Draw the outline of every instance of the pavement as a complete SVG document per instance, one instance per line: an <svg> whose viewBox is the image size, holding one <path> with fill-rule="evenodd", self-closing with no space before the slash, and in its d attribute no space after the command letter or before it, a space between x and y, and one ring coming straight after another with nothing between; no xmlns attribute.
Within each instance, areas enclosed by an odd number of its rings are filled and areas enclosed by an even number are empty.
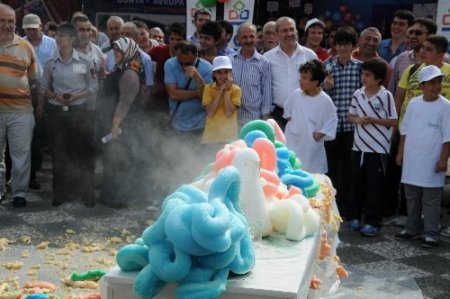
<svg viewBox="0 0 450 299"><path fill-rule="evenodd" d="M154 200L162 200L165 196L156 192L150 194L148 200L131 203L128 207L121 209L112 209L99 204L92 208L85 208L80 199L57 207L51 206L51 164L47 161L36 179L42 184L41 190L31 190L28 196L28 205L24 208L13 208L11 200L7 198L0 203L0 287L4 282L14 285L37 279L50 281L58 285L58 295L72 295L80 293L92 292L92 290L80 290L62 286L61 279L75 271L80 272L96 269L108 270L115 265L114 255L121 246L133 242L158 216L157 212L151 212L145 208ZM363 237L359 233L349 230L347 223L342 223L339 235L341 242L338 248L338 254L350 273L349 279L342 281L341 288L333 298L401 298L401 293L406 298L425 298L446 299L450 298L450 238L442 238L438 246L432 249L424 249L420 247L420 241L397 241L392 236L401 229L394 226L394 218L386 218L380 235L376 237ZM450 225L449 209L443 211L443 225ZM413 291L418 297L410 296L407 290Z"/></svg>

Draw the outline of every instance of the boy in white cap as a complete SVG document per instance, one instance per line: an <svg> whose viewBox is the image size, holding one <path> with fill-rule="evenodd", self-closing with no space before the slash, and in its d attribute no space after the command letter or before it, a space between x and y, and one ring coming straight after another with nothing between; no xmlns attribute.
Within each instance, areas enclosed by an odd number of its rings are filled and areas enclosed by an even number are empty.
<svg viewBox="0 0 450 299"><path fill-rule="evenodd" d="M304 46L313 50L321 61L325 61L331 55L326 49L321 46L323 39L324 35L325 25L320 19L314 18L315 19L308 20L305 27L305 33L304 37L305 39Z"/></svg>
<svg viewBox="0 0 450 299"><path fill-rule="evenodd" d="M431 248L437 245L439 237L439 225L442 195L450 148L450 102L441 95L443 74L439 68L432 64L423 68L418 74L419 84L424 94L411 100L408 106L402 123L400 127L400 140L398 153L396 159L397 164L402 166L402 177L401 182L405 184L405 194L407 201L408 218L404 230L396 234L395 238L400 240L420 238L421 226L421 217L423 213L423 240L421 246L425 248Z"/></svg>
<svg viewBox="0 0 450 299"><path fill-rule="evenodd" d="M207 112L207 117L203 134L202 143L226 143L237 139L238 133L237 109L241 103L241 90L239 86L233 83L232 74L232 64L228 56L218 56L213 59L212 67L214 82L205 86L203 91L202 104Z"/></svg>

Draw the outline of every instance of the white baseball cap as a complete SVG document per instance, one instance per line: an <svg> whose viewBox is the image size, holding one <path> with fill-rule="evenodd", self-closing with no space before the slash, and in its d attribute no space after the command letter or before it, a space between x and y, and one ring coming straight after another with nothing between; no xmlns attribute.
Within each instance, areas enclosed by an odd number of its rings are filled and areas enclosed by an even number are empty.
<svg viewBox="0 0 450 299"><path fill-rule="evenodd" d="M39 29L40 25L41 25L41 21L39 17L39 16L30 13L24 16L22 22L22 28L25 29L33 28L34 29Z"/></svg>
<svg viewBox="0 0 450 299"><path fill-rule="evenodd" d="M313 18L313 19L307 21L306 25L304 31L305 29L305 33L308 29L308 28L312 26L313 25L318 24L323 28L325 28L325 24L321 20L317 18Z"/></svg>
<svg viewBox="0 0 450 299"><path fill-rule="evenodd" d="M230 58L226 56L218 56L213 59L212 67L212 71L215 71L221 69L232 69L232 64Z"/></svg>
<svg viewBox="0 0 450 299"><path fill-rule="evenodd" d="M421 83L429 81L435 78L443 75L440 69L437 67L433 65L424 66L418 75L419 83Z"/></svg>

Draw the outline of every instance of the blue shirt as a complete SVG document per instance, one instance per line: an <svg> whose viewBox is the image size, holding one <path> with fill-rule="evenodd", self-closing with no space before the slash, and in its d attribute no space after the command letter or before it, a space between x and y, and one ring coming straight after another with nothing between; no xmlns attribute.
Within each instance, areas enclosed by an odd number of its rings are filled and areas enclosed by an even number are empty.
<svg viewBox="0 0 450 299"><path fill-rule="evenodd" d="M330 71L333 75L334 81L334 88L326 91L333 101L337 109L338 123L337 132L347 132L354 131L354 125L348 122L348 114L354 92L361 87L361 61L352 58L346 65L342 65L337 58L326 60L326 69Z"/></svg>
<svg viewBox="0 0 450 299"><path fill-rule="evenodd" d="M406 51L406 47L404 43L401 43L399 47L397 49L395 53L393 53L391 49L392 39L384 39L386 40L382 40L377 51L380 57L381 57L386 61L389 63L392 59L393 58L403 52Z"/></svg>
<svg viewBox="0 0 450 299"><path fill-rule="evenodd" d="M206 117L206 113L203 107L201 98L193 98L189 100L177 101L174 100L169 97L169 104L170 114L172 118L172 121L171 125L176 129L180 131L192 131L204 128ZM164 80L165 84L175 84L177 89L185 89L186 85L190 78L185 73L182 67L175 56L166 61L164 68L165 77ZM207 61L199 57L199 63L197 69L206 84L212 83L212 65ZM192 79L187 90L196 90L197 86L196 81Z"/></svg>
<svg viewBox="0 0 450 299"><path fill-rule="evenodd" d="M43 34L41 43L36 47L33 46L39 63L38 64L38 78L42 78L43 71L43 67L46 61L51 57L52 57L55 52L57 48L56 42L54 39ZM28 40L27 36L22 37L28 41Z"/></svg>
<svg viewBox="0 0 450 299"><path fill-rule="evenodd" d="M260 116L270 114L272 106L272 76L271 65L269 61L255 50L253 56L249 59L245 59L237 52L229 56L232 62L233 70L233 79L235 83L241 87L242 95L241 106L238 111L239 123L244 124L249 121L262 118Z"/></svg>

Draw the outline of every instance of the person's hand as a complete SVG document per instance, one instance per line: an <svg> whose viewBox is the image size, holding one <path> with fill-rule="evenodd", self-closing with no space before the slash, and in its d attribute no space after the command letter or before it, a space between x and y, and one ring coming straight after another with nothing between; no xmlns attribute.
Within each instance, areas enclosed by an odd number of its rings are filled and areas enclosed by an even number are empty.
<svg viewBox="0 0 450 299"><path fill-rule="evenodd" d="M334 88L334 79L333 74L329 74L325 79L323 85L323 89L325 90L329 90Z"/></svg>
<svg viewBox="0 0 450 299"><path fill-rule="evenodd" d="M436 171L437 172L443 172L447 171L447 162L448 161L444 160L445 161L439 160L436 166L435 172Z"/></svg>
<svg viewBox="0 0 450 299"><path fill-rule="evenodd" d="M368 116L364 117L359 117L359 123L362 125L366 125L371 123L370 117L366 117Z"/></svg>
<svg viewBox="0 0 450 299"><path fill-rule="evenodd" d="M38 104L36 107L36 117L38 118L42 118L44 114L44 108L42 104Z"/></svg>
<svg viewBox="0 0 450 299"><path fill-rule="evenodd" d="M403 155L402 153L398 153L396 156L396 163L398 166L402 166L403 159Z"/></svg>
<svg viewBox="0 0 450 299"><path fill-rule="evenodd" d="M313 139L317 142L321 140L321 139L326 135L321 132L313 132Z"/></svg>
<svg viewBox="0 0 450 299"><path fill-rule="evenodd" d="M196 67L191 65L192 66L188 66L184 67L184 71L186 75L187 76L195 80L197 80L200 76L200 75Z"/></svg>
<svg viewBox="0 0 450 299"><path fill-rule="evenodd" d="M121 133L121 131L120 126L112 126L111 129L112 138L115 139L117 139Z"/></svg>

